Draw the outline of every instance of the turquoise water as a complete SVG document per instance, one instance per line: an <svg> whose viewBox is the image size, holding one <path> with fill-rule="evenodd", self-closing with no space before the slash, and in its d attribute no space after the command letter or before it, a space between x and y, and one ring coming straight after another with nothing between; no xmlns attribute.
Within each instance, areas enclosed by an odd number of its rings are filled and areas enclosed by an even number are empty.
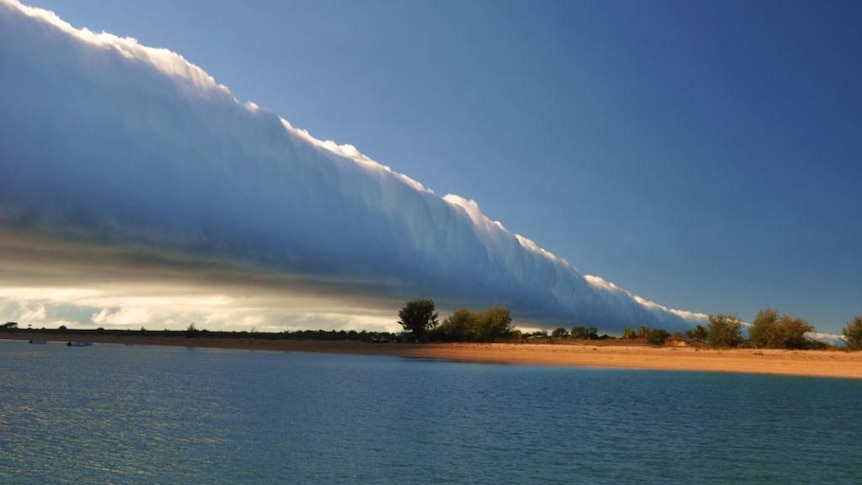
<svg viewBox="0 0 862 485"><path fill-rule="evenodd" d="M385 357L210 350L138 346L100 345L84 348L0 341L0 483L328 483L514 483L862 483L862 381L749 375L465 364Z"/></svg>

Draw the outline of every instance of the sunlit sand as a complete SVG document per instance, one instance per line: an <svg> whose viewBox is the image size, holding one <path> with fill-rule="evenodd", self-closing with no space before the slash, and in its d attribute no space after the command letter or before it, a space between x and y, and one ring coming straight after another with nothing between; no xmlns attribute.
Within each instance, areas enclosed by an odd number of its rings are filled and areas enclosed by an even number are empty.
<svg viewBox="0 0 862 485"><path fill-rule="evenodd" d="M724 349L630 346L581 343L572 344L498 343L491 344L469 343L429 344L381 343L310 340L274 340L250 338L192 338L155 336L151 337L77 336L76 339L104 343L243 349L254 350L380 355L448 360L466 362L533 365L579 366L666 370L751 373L862 379L862 352L828 351L798 351L767 349ZM67 341L69 336L41 334L39 338L57 341ZM31 336L19 334L3 337L29 340Z"/></svg>

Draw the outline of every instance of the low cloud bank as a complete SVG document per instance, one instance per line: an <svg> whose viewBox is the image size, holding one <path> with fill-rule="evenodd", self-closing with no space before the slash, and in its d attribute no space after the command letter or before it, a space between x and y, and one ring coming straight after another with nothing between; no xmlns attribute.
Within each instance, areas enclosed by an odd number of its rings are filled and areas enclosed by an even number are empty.
<svg viewBox="0 0 862 485"><path fill-rule="evenodd" d="M445 306L472 305L507 305L523 319L550 324L588 324L611 330L643 325L679 330L704 321L704 315L669 309L634 295L598 277L581 275L572 265L485 216L475 201L452 195L440 197L408 177L375 162L351 146L316 139L275 114L252 103L239 103L228 89L177 54L140 45L133 39L75 29L49 12L23 6L12 0L0 0L0 169L0 230L78 244L131 248L292 275L320 288L338 287L349 293L391 298L430 296ZM120 311L99 312L95 317L106 322Z"/></svg>

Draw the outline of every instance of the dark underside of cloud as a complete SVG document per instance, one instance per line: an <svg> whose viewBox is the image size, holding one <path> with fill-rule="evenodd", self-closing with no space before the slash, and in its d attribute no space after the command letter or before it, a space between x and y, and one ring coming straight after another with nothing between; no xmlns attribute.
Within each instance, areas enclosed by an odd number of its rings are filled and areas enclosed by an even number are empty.
<svg viewBox="0 0 862 485"><path fill-rule="evenodd" d="M509 305L517 314L532 321L591 324L611 330L643 324L681 330L701 317L668 309L639 298L596 277L582 276L574 267L483 216L474 202L455 196L440 197L410 179L372 161L351 147L316 140L269 111L236 101L230 91L174 53L139 46L134 40L75 30L50 15L0 0L0 230L86 244L132 247L294 275L324 285L335 282L356 292L395 297L427 296L449 305Z"/></svg>

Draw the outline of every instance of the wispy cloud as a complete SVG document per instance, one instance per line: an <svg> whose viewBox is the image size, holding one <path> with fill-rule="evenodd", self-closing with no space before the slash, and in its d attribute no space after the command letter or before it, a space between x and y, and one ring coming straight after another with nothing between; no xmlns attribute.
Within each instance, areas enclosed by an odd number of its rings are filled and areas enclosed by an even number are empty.
<svg viewBox="0 0 862 485"><path fill-rule="evenodd" d="M399 298L432 296L445 306L503 304L523 318L536 322L588 323L610 330L640 324L681 330L704 315L669 309L629 293L599 278L581 275L571 264L484 215L475 201L453 195L440 197L416 181L370 159L352 146L321 141L254 103L240 104L226 87L176 53L142 46L132 39L74 29L53 14L8 0L0 0L0 172L0 226L6 237L0 255L7 264L0 272L7 300L26 301L29 316L39 316L39 304L92 309L89 322L110 325L177 321L197 315L217 320L279 326L279 315L375 325ZM317 299L317 303L279 311L275 302ZM24 286L53 294L42 300L25 296ZM359 318L337 300L363 307ZM239 298L251 288L267 297ZM158 284L182 296L158 295ZM61 291L86 293L65 300ZM208 290L197 296L195 283ZM31 281L32 285L14 285L13 281Z"/></svg>

